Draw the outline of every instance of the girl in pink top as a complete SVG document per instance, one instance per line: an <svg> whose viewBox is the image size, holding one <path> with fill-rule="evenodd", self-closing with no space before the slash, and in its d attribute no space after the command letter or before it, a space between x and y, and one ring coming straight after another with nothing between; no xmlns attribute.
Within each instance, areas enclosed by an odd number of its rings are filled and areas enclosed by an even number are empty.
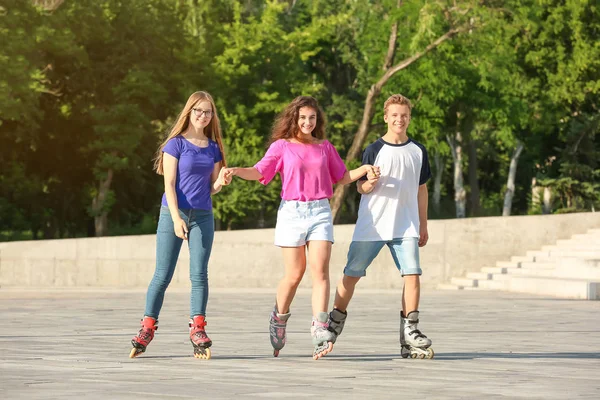
<svg viewBox="0 0 600 400"><path fill-rule="evenodd" d="M377 174L376 169L368 164L354 170L348 171L334 146L325 139L325 121L323 113L314 97L300 96L293 100L278 117L273 128L270 147L265 155L253 168L229 168L226 173L227 177L234 175L246 180L257 180L266 186L279 172L282 182L281 203L279 208L275 233L275 245L282 247L285 270L285 275L278 285L276 303L270 317L270 336L276 357L285 344L285 328L290 315L290 305L306 270L307 260L310 266L313 283L312 298L313 319L311 327L314 349L313 358L317 359L331 352L336 335L328 329L328 307L330 291L329 263L333 241L333 222L328 199L333 195L333 184L347 184L355 181L366 174Z"/></svg>

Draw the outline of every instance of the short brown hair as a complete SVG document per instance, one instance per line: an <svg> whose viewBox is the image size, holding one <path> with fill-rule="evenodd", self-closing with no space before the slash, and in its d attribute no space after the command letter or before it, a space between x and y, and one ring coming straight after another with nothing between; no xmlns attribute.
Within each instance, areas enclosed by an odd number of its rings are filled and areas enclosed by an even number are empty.
<svg viewBox="0 0 600 400"><path fill-rule="evenodd" d="M406 97L400 94L393 94L385 101L384 106L384 115L386 114L389 106L393 104L405 105L409 107L409 112L411 112L412 108L412 106L410 100Z"/></svg>

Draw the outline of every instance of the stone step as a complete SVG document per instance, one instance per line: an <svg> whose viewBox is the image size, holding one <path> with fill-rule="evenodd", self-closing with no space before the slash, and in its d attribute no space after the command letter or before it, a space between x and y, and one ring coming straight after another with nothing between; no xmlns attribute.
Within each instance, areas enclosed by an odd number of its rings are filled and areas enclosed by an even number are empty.
<svg viewBox="0 0 600 400"><path fill-rule="evenodd" d="M560 240L554 245L542 246L542 250L549 250L551 251L555 249L564 250L578 250L598 251L600 248L600 242L592 241L588 240L576 241L566 240L562 241Z"/></svg>
<svg viewBox="0 0 600 400"><path fill-rule="evenodd" d="M481 272L495 274L507 274L508 271L513 269L514 268L494 267L483 267L482 269L481 267Z"/></svg>
<svg viewBox="0 0 600 400"><path fill-rule="evenodd" d="M511 258L511 262L531 262L536 261L534 256L512 256Z"/></svg>
<svg viewBox="0 0 600 400"><path fill-rule="evenodd" d="M499 274L493 273L492 276L491 280L500 281L504 281L512 279L512 277L515 275L511 274Z"/></svg>
<svg viewBox="0 0 600 400"><path fill-rule="evenodd" d="M505 290L508 286L510 281L508 280L505 281L501 280L486 280L484 281L479 281L479 283L477 289L490 290Z"/></svg>
<svg viewBox="0 0 600 400"><path fill-rule="evenodd" d="M553 257L571 257L588 258L592 259L593 258L600 258L600 249L596 251L584 250L569 250L558 249L550 251L549 255Z"/></svg>
<svg viewBox="0 0 600 400"><path fill-rule="evenodd" d="M437 288L440 290L461 290L465 287L456 285L445 283L440 283L442 284L438 284Z"/></svg>
<svg viewBox="0 0 600 400"><path fill-rule="evenodd" d="M528 256L536 257L535 258L537 261L538 257L550 257L550 252L548 251L539 250L535 250L533 251L527 251L526 254Z"/></svg>
<svg viewBox="0 0 600 400"><path fill-rule="evenodd" d="M507 268L520 268L520 266L521 262L503 261L500 261L496 262L496 267Z"/></svg>
<svg viewBox="0 0 600 400"><path fill-rule="evenodd" d="M477 287L478 283L478 279L473 279L458 277L453 277L450 283L454 285L461 286L463 286L463 288L470 287Z"/></svg>
<svg viewBox="0 0 600 400"><path fill-rule="evenodd" d="M585 242L589 242L600 243L600 234L575 234L569 239L558 240L557 243L563 241L577 243Z"/></svg>
<svg viewBox="0 0 600 400"><path fill-rule="evenodd" d="M536 256L538 257L533 257L535 262L549 262L551 263L556 261L556 257L550 256Z"/></svg>
<svg viewBox="0 0 600 400"><path fill-rule="evenodd" d="M488 280L492 278L492 274L491 273L481 272L469 272L471 273L467 273L466 277L470 279L479 280Z"/></svg>
<svg viewBox="0 0 600 400"><path fill-rule="evenodd" d="M547 269L527 268L523 268L521 269L515 270L509 274L507 275L510 276L544 276L553 277L556 271L555 269Z"/></svg>
<svg viewBox="0 0 600 400"><path fill-rule="evenodd" d="M528 293L562 298L592 300L600 300L600 281L594 281L574 279L522 276L515 276L508 281L507 290L513 292Z"/></svg>
<svg viewBox="0 0 600 400"><path fill-rule="evenodd" d="M523 262L519 264L521 268L545 269L552 269L556 268L556 264L555 263L545 262Z"/></svg>

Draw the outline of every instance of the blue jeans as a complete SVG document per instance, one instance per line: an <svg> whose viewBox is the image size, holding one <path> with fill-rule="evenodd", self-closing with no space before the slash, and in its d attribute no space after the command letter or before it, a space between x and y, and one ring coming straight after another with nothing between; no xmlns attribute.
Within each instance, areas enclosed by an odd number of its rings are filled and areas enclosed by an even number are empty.
<svg viewBox="0 0 600 400"><path fill-rule="evenodd" d="M344 275L355 277L364 277L366 274L366 270L377 256L382 248L387 245L390 251L395 264L402 275L421 275L422 271L420 267L419 255L418 238L412 237L407 237L403 238L397 238L390 241L352 241L349 249L347 265L344 270Z"/></svg>
<svg viewBox="0 0 600 400"><path fill-rule="evenodd" d="M179 214L186 223L188 228L188 243L190 255L190 276L191 284L190 317L197 315L205 315L209 292L208 285L208 275L207 270L214 237L214 219L212 210L186 209L180 209ZM147 293L145 315L157 319L162 307L165 292L173 276L183 240L177 237L174 232L174 224L168 208L162 205L161 209L157 231L156 262L156 269Z"/></svg>

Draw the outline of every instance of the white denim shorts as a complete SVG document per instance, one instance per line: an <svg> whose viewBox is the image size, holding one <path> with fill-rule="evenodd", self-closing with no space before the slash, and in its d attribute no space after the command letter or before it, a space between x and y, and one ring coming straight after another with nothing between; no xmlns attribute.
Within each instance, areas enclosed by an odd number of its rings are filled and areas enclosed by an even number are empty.
<svg viewBox="0 0 600 400"><path fill-rule="evenodd" d="M305 245L307 242L317 240L334 242L333 235L333 223L331 211L328 199L317 200L305 202L292 200L282 200L279 207L275 232L275 245L281 247L297 247Z"/></svg>

